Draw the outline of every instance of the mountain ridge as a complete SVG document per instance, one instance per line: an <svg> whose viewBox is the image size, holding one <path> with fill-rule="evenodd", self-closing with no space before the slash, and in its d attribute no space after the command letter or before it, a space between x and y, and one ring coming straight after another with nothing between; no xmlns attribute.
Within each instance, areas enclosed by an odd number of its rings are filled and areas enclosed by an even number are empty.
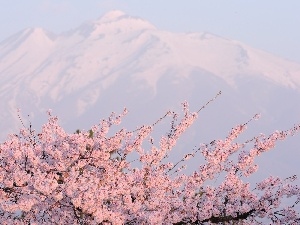
<svg viewBox="0 0 300 225"><path fill-rule="evenodd" d="M75 56L82 55L88 51L92 52L91 47L96 48L102 51L102 55L111 55L113 51L124 48L131 49L140 45L142 46L139 51L143 50L149 54L159 54L166 62L166 56L173 65L179 65L184 63L192 66L201 68L220 76L220 74L230 83L235 83L232 77L241 74L257 74L264 70L264 76L277 82L295 88L300 86L299 73L300 75L300 65L295 63L284 60L267 53L257 50L239 42L217 37L217 36L205 33L189 34L176 34L146 27L138 28L129 31L121 31L112 23L121 22L117 19L127 17L124 13L117 11L115 17L107 15L103 15L104 20L99 19L101 25L108 24L112 27L100 28L100 32L97 27L91 30L88 37L77 35L80 28L74 29L72 35L56 35L55 39L49 37L46 32L39 28L30 29L32 40L22 52L18 55L17 59L28 53L29 49L33 50L37 48L32 45L39 45L43 46L37 50L38 54L37 58L41 59L41 50L45 52L45 58L53 51L58 53L56 58L65 55L70 58ZM272 65L263 66L260 62L264 58L268 58L272 60ZM99 61L90 66L95 68L103 62ZM120 40L114 40L118 34L118 39L123 39L121 44L115 45ZM104 45L116 48L110 51ZM136 22L141 19L132 19L128 20ZM0 42L0 50L5 49ZM131 53L133 54L140 54L136 51ZM74 55L68 56L69 51ZM154 48L155 44L157 49L155 53ZM124 27L122 23L118 27ZM203 51L197 51L194 49L200 49ZM55 61L55 57L52 57L52 61ZM30 60L35 57L31 55ZM98 22L91 22L95 25ZM131 44L134 41L135 47ZM131 57L128 53L126 57ZM101 56L105 60L106 56ZM131 58L136 57L132 54ZM102 33L101 29L105 29ZM110 30L114 30L113 34ZM153 49L152 52L148 49Z"/></svg>

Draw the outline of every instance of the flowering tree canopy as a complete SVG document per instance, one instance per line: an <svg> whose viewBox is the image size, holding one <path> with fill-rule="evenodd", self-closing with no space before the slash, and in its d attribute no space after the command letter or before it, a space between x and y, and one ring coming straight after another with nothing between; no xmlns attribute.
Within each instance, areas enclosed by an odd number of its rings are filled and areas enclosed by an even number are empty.
<svg viewBox="0 0 300 225"><path fill-rule="evenodd" d="M196 119L199 112L189 112L188 103L183 103L183 112L182 117L172 111L167 113L155 123L149 126L144 125L132 132L122 128L112 135L108 135L111 127L119 124L126 111L119 115L112 114L108 119L103 120L89 131L68 134L58 124L58 118L49 114L49 118L38 135L33 129L21 129L19 134L10 135L8 139L0 145L0 224L7 224L154 224L300 224L299 215L295 208L300 199L300 189L293 183L295 176L284 179L271 176L252 187L242 179L257 171L258 167L254 162L255 157L273 148L277 140L282 140L300 130L300 126L281 132L277 131L267 136L260 135L241 143L237 142L237 137L246 130L247 124L258 116L254 117L246 123L239 125L232 129L224 140L215 140L208 144L202 144L192 152L187 154L178 162L172 163L168 161L171 152L180 136ZM172 120L169 132L161 138L156 146L150 136L158 122L170 116ZM202 154L206 162L200 165L190 176L179 171L188 159ZM213 180L222 173L225 177L220 184L213 186L207 184L209 180ZM140 166L134 167L128 156L135 151ZM293 203L287 207L282 207L282 201L286 198L291 198Z"/></svg>

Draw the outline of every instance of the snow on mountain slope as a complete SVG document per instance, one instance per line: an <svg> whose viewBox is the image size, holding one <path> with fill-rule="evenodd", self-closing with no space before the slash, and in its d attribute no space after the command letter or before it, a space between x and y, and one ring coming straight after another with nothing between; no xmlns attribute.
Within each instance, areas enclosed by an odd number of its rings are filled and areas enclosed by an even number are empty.
<svg viewBox="0 0 300 225"><path fill-rule="evenodd" d="M184 61L191 66L197 66L205 69L225 79L230 83L234 83L235 76L243 75L259 74L280 84L295 88L299 88L300 81L299 79L300 69L299 64L288 62L272 55L256 49L254 49L246 45L239 42L225 39L209 34L198 34L184 35L179 36L173 45L181 57L177 60L180 62Z"/></svg>
<svg viewBox="0 0 300 225"><path fill-rule="evenodd" d="M144 79L154 88L162 70L166 70L170 67L188 67L200 68L216 75L232 84L237 76L256 74L265 77L282 85L295 88L300 87L300 65L279 58L247 46L239 42L225 39L209 34L176 34L158 30L146 21L128 16L119 11L112 11L96 21L87 23L74 30L52 39L41 28L27 29L2 43L0 47L1 56L0 67L1 77L22 76L27 76L29 88L40 96L50 95L54 101L58 100L63 87L63 92L70 93L76 89L84 87L95 80L101 79L104 88L108 87L118 76L129 70L135 79Z"/></svg>

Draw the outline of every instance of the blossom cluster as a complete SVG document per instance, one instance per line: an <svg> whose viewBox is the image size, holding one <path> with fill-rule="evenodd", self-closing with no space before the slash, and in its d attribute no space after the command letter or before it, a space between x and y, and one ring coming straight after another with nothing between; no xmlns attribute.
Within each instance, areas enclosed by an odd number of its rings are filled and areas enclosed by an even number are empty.
<svg viewBox="0 0 300 225"><path fill-rule="evenodd" d="M166 162L179 137L195 122L198 112L189 112L188 103L183 103L184 112L182 116L169 112L165 115L172 118L170 131L160 139L158 146L152 143L149 149L144 143L154 130L156 124L143 126L132 132L123 128L113 134L109 134L111 127L120 124L122 117L127 113L126 109L121 115L112 114L108 119L103 120L89 131L78 132L69 134L58 124L58 118L49 114L48 122L43 125L41 132L37 134L32 129L21 129L19 134L11 135L0 147L0 224L158 224L247 224L257 224L264 219L267 223L280 224L300 224L299 215L294 206L300 201L300 190L293 182L296 178L281 179L277 177L270 177L258 183L254 188L242 179L257 171L258 167L254 162L255 157L273 148L278 140L283 140L289 135L293 135L299 131L300 126L296 126L289 130L282 132L277 131L268 136L260 135L240 144L237 139L247 128L249 121L232 129L224 140L215 140L208 144L201 144L199 148L187 154L178 163ZM187 161L199 153L203 155L206 163L199 165L198 169L188 176L179 171L185 167ZM225 174L223 182L214 186L208 185L209 181L215 179L221 174ZM282 199L291 197L295 199L295 204L282 208ZM140 166L134 166L129 159L132 153L136 153ZM233 157L236 152L239 157Z"/></svg>

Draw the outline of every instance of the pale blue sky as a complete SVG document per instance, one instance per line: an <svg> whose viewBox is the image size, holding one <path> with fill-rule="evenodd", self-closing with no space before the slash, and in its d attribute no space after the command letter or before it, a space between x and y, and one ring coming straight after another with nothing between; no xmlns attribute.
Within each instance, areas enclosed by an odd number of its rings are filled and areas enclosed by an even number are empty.
<svg viewBox="0 0 300 225"><path fill-rule="evenodd" d="M228 38L238 40L250 45L300 63L300 0L196 0L109 0L0 0L0 41L21 30L28 27L42 27L55 33L59 33L78 26L84 21L96 19L108 11L114 9L122 10L128 14L146 19L160 29L178 32L210 32Z"/></svg>

